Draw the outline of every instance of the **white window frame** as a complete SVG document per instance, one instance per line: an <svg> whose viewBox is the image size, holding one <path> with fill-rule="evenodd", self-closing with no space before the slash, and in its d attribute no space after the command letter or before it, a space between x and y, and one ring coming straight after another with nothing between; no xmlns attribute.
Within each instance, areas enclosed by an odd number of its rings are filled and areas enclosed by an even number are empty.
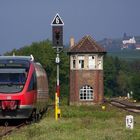
<svg viewBox="0 0 140 140"><path fill-rule="evenodd" d="M72 56L72 69L76 69L76 56ZM74 62L75 60L75 64L74 66Z"/></svg>
<svg viewBox="0 0 140 140"><path fill-rule="evenodd" d="M78 56L78 68L80 69L84 69L85 65L85 56Z"/></svg>
<svg viewBox="0 0 140 140"><path fill-rule="evenodd" d="M98 56L98 69L102 70L103 68L103 56Z"/></svg>
<svg viewBox="0 0 140 140"><path fill-rule="evenodd" d="M88 57L88 68L91 69L95 69L96 67L96 63L95 56L91 55Z"/></svg>
<svg viewBox="0 0 140 140"><path fill-rule="evenodd" d="M93 101L94 97L94 95L93 88L88 85L85 86L84 85L81 89L80 87L79 93L79 97L81 101Z"/></svg>

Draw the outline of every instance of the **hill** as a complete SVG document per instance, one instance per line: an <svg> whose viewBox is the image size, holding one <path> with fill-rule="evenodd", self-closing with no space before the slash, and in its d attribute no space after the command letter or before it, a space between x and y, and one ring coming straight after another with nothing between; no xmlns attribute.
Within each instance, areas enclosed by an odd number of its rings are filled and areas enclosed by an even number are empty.
<svg viewBox="0 0 140 140"><path fill-rule="evenodd" d="M132 61L140 59L140 50L137 50L134 48L123 49L123 51L121 48L123 44L122 45L122 41L124 37L116 39L106 38L98 42L101 46L105 48L108 53L107 53L108 55L113 57L117 57L121 59L123 59L127 61ZM140 44L140 36L135 36L135 41L136 39L137 44ZM129 35L128 37L130 37Z"/></svg>
<svg viewBox="0 0 140 140"><path fill-rule="evenodd" d="M115 39L109 38L105 38L102 40L98 41L99 44L105 48L107 48L105 49L109 52L120 51L121 49L123 37L121 38ZM140 44L140 36L134 36L137 44Z"/></svg>

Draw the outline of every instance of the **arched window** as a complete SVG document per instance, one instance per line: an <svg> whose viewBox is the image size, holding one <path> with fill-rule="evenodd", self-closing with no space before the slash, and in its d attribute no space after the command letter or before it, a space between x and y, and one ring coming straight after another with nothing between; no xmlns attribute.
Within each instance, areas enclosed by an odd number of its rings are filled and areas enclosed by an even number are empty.
<svg viewBox="0 0 140 140"><path fill-rule="evenodd" d="M80 100L85 101L93 100L94 96L93 98L93 88L88 85L87 85L85 86L84 86L80 89L79 94Z"/></svg>

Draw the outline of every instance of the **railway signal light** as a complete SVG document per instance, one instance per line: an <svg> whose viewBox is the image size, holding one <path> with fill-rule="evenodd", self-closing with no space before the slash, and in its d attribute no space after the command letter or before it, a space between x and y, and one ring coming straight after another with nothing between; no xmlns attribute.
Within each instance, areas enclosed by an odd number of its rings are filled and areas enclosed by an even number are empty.
<svg viewBox="0 0 140 140"><path fill-rule="evenodd" d="M55 30L55 37L58 42L60 38L60 30Z"/></svg>
<svg viewBox="0 0 140 140"><path fill-rule="evenodd" d="M53 47L58 48L62 48L63 46L63 27L64 23L60 16L58 15L60 14L56 14L56 15L53 20L51 24L52 28L52 35Z"/></svg>
<svg viewBox="0 0 140 140"><path fill-rule="evenodd" d="M58 47L62 48L63 44L63 27L61 26L53 26L52 29L53 45L53 47Z"/></svg>

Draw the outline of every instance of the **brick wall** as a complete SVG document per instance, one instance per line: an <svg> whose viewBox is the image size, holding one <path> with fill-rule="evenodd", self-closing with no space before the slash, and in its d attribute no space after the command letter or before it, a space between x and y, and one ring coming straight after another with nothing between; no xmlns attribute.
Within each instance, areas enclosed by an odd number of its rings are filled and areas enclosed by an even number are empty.
<svg viewBox="0 0 140 140"><path fill-rule="evenodd" d="M70 100L69 98L70 104L90 104L101 103L103 100L103 96L104 92L103 94L104 89L103 82L103 70L70 70ZM93 88L94 96L94 100L92 101L80 101L79 96L79 92L80 88L84 86L84 85L88 85L92 87Z"/></svg>

